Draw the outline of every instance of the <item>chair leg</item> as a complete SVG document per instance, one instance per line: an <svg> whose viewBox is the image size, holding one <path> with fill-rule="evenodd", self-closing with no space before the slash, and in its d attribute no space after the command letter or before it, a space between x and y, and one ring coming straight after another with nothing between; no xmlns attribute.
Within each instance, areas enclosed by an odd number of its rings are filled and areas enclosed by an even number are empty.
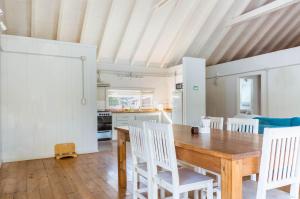
<svg viewBox="0 0 300 199"><path fill-rule="evenodd" d="M133 171L133 199L137 199L137 195L138 185L138 176L137 172Z"/></svg>
<svg viewBox="0 0 300 199"><path fill-rule="evenodd" d="M251 177L252 182L253 181L257 181L256 174L252 174Z"/></svg>
<svg viewBox="0 0 300 199"><path fill-rule="evenodd" d="M165 199L165 190L162 188L160 188L160 199Z"/></svg>
<svg viewBox="0 0 300 199"><path fill-rule="evenodd" d="M298 199L299 197L299 183L297 184L292 184L290 190L290 197L294 199Z"/></svg>
<svg viewBox="0 0 300 199"><path fill-rule="evenodd" d="M198 191L194 191L194 199L199 199L199 191L197 190Z"/></svg>
<svg viewBox="0 0 300 199"><path fill-rule="evenodd" d="M177 192L171 194L173 195L172 199L180 199L180 194Z"/></svg>
<svg viewBox="0 0 300 199"><path fill-rule="evenodd" d="M188 192L183 193L181 194L183 199L188 199Z"/></svg>
<svg viewBox="0 0 300 199"><path fill-rule="evenodd" d="M216 199L221 199L221 190L216 190Z"/></svg>
<svg viewBox="0 0 300 199"><path fill-rule="evenodd" d="M158 185L156 183L152 183L152 189L151 194L153 199L158 199Z"/></svg>
<svg viewBox="0 0 300 199"><path fill-rule="evenodd" d="M201 199L206 199L207 195L206 190L204 189L202 190L201 191Z"/></svg>
<svg viewBox="0 0 300 199"><path fill-rule="evenodd" d="M207 188L207 190L206 195L207 199L213 199L213 183L211 183Z"/></svg>

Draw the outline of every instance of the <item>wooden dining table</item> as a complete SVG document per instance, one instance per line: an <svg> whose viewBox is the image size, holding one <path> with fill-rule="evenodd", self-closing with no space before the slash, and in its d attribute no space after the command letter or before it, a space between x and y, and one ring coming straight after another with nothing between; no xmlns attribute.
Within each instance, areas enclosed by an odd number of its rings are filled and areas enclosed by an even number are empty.
<svg viewBox="0 0 300 199"><path fill-rule="evenodd" d="M221 181L222 199L242 199L242 185L243 177L258 173L262 146L263 135L233 132L229 132L224 130L212 129L210 133L191 134L191 127L184 125L173 125L174 136L177 159L202 168L221 174ZM126 163L126 142L130 141L128 127L118 127L116 128L118 135L118 180L119 190L124 190L127 186Z"/></svg>

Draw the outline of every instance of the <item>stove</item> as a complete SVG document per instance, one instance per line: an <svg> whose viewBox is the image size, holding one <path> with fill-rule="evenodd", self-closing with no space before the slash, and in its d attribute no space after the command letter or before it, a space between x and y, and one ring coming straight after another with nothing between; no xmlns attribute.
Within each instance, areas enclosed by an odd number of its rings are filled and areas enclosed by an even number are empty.
<svg viewBox="0 0 300 199"><path fill-rule="evenodd" d="M98 111L97 114L97 121L98 125L97 132L97 138L99 141L110 140L112 139L112 113L108 111Z"/></svg>

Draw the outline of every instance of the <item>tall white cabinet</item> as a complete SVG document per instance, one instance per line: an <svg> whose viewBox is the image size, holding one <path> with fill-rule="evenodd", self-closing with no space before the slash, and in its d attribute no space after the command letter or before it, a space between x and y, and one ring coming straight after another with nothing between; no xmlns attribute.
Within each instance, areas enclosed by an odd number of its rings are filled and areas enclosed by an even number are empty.
<svg viewBox="0 0 300 199"><path fill-rule="evenodd" d="M201 121L201 116L206 116L206 100L205 69L206 65L205 63L205 59L198 58L184 57L182 61L182 64L173 68L174 75L173 80L174 87L173 94L175 90L175 83L183 83L182 96L182 123L188 125L199 125ZM173 111L173 116L176 117L176 111Z"/></svg>

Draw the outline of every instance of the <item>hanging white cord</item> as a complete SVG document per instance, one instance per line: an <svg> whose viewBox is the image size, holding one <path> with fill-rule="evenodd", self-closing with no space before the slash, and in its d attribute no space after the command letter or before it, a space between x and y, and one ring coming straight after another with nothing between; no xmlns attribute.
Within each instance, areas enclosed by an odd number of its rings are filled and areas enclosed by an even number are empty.
<svg viewBox="0 0 300 199"><path fill-rule="evenodd" d="M85 64L86 58L85 56L81 56L82 70L82 94L81 103L82 105L86 105L87 101L85 95Z"/></svg>
<svg viewBox="0 0 300 199"><path fill-rule="evenodd" d="M34 53L24 52L12 51L4 50L2 47L2 40L0 37L0 52L5 53L17 54L32 55L44 56L51 57L59 57L63 58L78 59L78 57L81 61L82 75L82 93L81 104L86 106L87 100L85 96L85 65L86 57L84 56L79 57L71 56L53 55L46 54L40 53Z"/></svg>

